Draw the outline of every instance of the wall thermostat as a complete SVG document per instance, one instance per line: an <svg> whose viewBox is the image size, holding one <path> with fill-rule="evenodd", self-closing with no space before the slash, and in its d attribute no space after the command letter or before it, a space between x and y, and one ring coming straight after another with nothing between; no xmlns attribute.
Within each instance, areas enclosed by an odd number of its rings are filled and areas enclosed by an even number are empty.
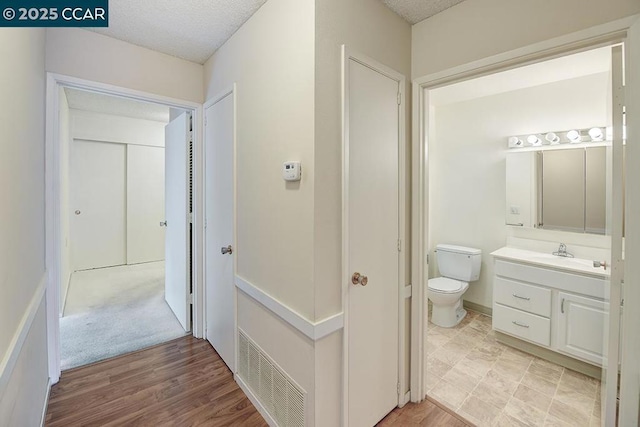
<svg viewBox="0 0 640 427"><path fill-rule="evenodd" d="M299 181L301 178L301 167L300 162L294 162L290 161L283 164L283 176L284 180L289 181Z"/></svg>

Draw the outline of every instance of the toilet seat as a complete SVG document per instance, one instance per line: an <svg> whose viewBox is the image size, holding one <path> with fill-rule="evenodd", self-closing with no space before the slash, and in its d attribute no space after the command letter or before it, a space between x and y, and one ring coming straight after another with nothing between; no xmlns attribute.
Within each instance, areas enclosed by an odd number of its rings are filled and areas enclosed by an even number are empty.
<svg viewBox="0 0 640 427"><path fill-rule="evenodd" d="M445 277L437 277L439 278L429 279L428 282L428 290L430 291L442 293L455 293L465 289L465 285L468 286L468 283Z"/></svg>

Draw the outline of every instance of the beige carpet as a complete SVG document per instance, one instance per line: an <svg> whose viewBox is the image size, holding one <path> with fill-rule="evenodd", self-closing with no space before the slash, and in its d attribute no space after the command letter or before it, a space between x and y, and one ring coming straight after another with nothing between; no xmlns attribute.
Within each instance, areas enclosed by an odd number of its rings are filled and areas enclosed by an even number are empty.
<svg viewBox="0 0 640 427"><path fill-rule="evenodd" d="M167 341L186 334L164 299L164 261L126 266L122 266L76 272L72 275L63 316L60 320L61 344L61 366L62 370L84 365Z"/></svg>

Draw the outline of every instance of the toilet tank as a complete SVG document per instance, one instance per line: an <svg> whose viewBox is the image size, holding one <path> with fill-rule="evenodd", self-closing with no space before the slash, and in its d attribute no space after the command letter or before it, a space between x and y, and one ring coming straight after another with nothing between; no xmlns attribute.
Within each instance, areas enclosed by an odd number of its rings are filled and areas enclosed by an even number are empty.
<svg viewBox="0 0 640 427"><path fill-rule="evenodd" d="M441 244L436 247L437 262L439 271L442 276L466 282L478 280L480 272L481 260L481 250L467 247L445 244Z"/></svg>

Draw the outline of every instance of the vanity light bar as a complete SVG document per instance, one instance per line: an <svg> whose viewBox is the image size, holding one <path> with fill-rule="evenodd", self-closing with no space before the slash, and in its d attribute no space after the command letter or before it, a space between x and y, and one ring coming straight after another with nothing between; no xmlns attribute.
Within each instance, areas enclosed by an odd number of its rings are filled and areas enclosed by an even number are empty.
<svg viewBox="0 0 640 427"><path fill-rule="evenodd" d="M593 127L589 128L565 130L566 131L554 131L542 133L519 135L508 137L508 148L537 147L544 145L575 144L581 143L600 142L606 141L609 136L605 127Z"/></svg>

